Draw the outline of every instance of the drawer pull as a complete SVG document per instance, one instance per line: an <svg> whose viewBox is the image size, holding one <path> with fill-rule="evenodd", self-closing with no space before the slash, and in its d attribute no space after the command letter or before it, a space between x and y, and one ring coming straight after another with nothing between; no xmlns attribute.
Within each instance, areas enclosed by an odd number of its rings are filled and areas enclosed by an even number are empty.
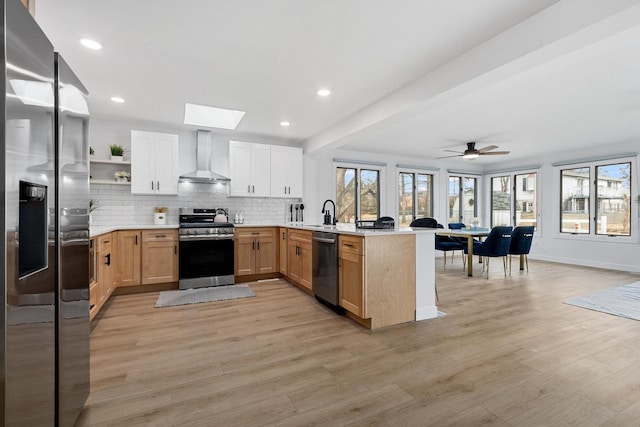
<svg viewBox="0 0 640 427"><path fill-rule="evenodd" d="M166 237L166 234L156 234L155 237L157 238Z"/></svg>
<svg viewBox="0 0 640 427"><path fill-rule="evenodd" d="M352 244L344 243L343 246L349 247L352 248L356 247Z"/></svg>

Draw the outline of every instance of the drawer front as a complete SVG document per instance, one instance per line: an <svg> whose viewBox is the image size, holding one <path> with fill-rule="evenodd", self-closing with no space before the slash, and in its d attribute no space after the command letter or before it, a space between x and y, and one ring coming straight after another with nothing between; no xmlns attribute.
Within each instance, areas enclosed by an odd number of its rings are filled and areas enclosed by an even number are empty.
<svg viewBox="0 0 640 427"><path fill-rule="evenodd" d="M350 253L358 255L363 255L364 251L364 238L360 237L345 235L339 235L339 251L341 252Z"/></svg>
<svg viewBox="0 0 640 427"><path fill-rule="evenodd" d="M174 229L160 229L156 230L142 230L142 242L150 242L173 241L178 241L178 231Z"/></svg>
<svg viewBox="0 0 640 427"><path fill-rule="evenodd" d="M234 233L235 237L240 239L253 238L261 238L265 237L275 238L276 234L276 227L255 227L247 228L243 227L241 228L235 228Z"/></svg>
<svg viewBox="0 0 640 427"><path fill-rule="evenodd" d="M108 252L111 250L112 244L112 233L107 233L109 234L100 235L97 239L97 251L100 252Z"/></svg>
<svg viewBox="0 0 640 427"><path fill-rule="evenodd" d="M288 235L289 240L293 240L302 243L307 243L311 246L312 240L312 232L310 231L301 230L289 229L289 237Z"/></svg>

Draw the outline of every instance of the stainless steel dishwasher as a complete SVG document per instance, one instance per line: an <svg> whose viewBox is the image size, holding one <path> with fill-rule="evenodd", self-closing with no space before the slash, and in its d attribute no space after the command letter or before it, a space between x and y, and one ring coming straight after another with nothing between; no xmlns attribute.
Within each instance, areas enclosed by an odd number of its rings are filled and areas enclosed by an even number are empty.
<svg viewBox="0 0 640 427"><path fill-rule="evenodd" d="M334 233L317 231L313 233L312 244L313 265L312 270L312 286L313 292L317 300L327 305L338 314L345 314L345 310L339 306L339 288L338 265L338 235Z"/></svg>

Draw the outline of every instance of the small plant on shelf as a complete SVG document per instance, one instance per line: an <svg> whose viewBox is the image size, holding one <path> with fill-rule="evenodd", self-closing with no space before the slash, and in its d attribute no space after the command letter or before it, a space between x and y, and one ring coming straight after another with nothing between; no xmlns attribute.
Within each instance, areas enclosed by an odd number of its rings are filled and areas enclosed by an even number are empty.
<svg viewBox="0 0 640 427"><path fill-rule="evenodd" d="M123 159L124 149L125 148L120 145L116 144L111 144L113 145L109 145L109 147L111 155L111 159L113 160L117 160L122 161Z"/></svg>
<svg viewBox="0 0 640 427"><path fill-rule="evenodd" d="M95 151L94 151L93 147L90 146L89 148L90 154L91 156L95 155Z"/></svg>
<svg viewBox="0 0 640 427"><path fill-rule="evenodd" d="M89 202L89 213L91 213L97 209L98 207L98 203L96 199L90 199Z"/></svg>

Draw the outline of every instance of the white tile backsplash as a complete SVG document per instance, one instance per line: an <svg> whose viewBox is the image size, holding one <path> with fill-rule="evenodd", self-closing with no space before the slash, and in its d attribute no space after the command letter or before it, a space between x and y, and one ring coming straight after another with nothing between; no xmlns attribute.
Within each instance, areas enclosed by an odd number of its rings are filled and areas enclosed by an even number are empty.
<svg viewBox="0 0 640 427"><path fill-rule="evenodd" d="M101 184L91 186L90 198L96 200L98 207L92 214L92 226L144 225L153 224L154 207L168 207L168 224L177 224L179 207L198 207L225 208L229 209L230 220L233 221L236 212L242 212L245 223L258 224L280 223L286 220L290 203L300 203L301 199L243 198L228 197L227 185L219 185L180 183L178 196L132 195L130 186Z"/></svg>

